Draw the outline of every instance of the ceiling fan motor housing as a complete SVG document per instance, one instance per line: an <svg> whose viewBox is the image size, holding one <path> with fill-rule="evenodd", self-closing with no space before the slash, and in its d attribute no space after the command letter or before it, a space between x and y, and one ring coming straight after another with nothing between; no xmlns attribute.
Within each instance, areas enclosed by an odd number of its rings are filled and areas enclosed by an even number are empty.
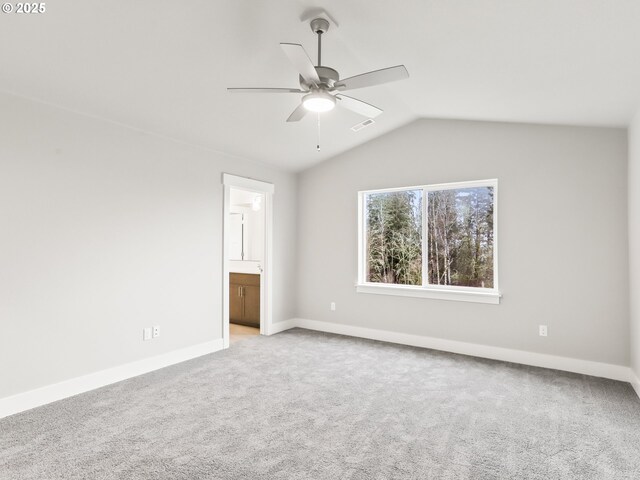
<svg viewBox="0 0 640 480"><path fill-rule="evenodd" d="M339 73L334 69L329 67L323 66L314 66L315 69L321 82L320 89L332 89L335 83L339 82ZM310 90L313 86L305 81L301 75L299 79L302 90Z"/></svg>

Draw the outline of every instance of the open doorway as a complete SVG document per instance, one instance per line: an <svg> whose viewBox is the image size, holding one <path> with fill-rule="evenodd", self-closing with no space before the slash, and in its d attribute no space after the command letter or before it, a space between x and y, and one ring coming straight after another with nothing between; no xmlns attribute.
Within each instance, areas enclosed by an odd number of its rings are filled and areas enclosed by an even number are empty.
<svg viewBox="0 0 640 480"><path fill-rule="evenodd" d="M231 187L229 208L230 212L229 247L229 303L230 345L260 333L261 319L260 302L261 294L260 277L263 272L264 250L264 193Z"/></svg>
<svg viewBox="0 0 640 480"><path fill-rule="evenodd" d="M235 343L259 334L269 335L271 321L271 296L270 283L272 219L271 208L273 185L251 179L223 174L224 192L224 229L223 254L224 258L223 285L223 337L225 349Z"/></svg>

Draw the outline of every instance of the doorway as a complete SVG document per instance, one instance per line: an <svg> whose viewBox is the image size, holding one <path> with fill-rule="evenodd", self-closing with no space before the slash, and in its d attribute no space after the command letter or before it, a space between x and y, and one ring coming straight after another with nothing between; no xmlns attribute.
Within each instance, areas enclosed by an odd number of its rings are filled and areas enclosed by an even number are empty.
<svg viewBox="0 0 640 480"><path fill-rule="evenodd" d="M269 335L271 327L271 268L272 246L272 198L274 190L273 184L238 176L223 174L224 197L223 210L223 340L225 348L238 341L258 334Z"/></svg>

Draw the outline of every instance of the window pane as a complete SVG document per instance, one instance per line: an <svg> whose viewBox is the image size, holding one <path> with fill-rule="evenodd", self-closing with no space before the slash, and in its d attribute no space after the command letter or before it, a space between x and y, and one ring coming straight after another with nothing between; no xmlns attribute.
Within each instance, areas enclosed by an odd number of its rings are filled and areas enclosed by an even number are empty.
<svg viewBox="0 0 640 480"><path fill-rule="evenodd" d="M412 285L422 285L422 190L409 190L396 192L365 194L366 236L367 254L366 263L366 281L370 282Z"/></svg>
<svg viewBox="0 0 640 480"><path fill-rule="evenodd" d="M475 187L428 192L428 284L493 288L493 251L494 228L493 224L494 196L493 187Z"/></svg>

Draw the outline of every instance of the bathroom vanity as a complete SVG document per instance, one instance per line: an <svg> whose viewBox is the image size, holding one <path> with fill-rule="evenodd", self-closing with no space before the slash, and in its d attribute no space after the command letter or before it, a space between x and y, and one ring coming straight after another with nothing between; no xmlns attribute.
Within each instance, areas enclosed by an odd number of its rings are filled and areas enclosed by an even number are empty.
<svg viewBox="0 0 640 480"><path fill-rule="evenodd" d="M231 272L229 280L229 304L230 322L237 324L260 328L260 275L256 274Z"/></svg>

